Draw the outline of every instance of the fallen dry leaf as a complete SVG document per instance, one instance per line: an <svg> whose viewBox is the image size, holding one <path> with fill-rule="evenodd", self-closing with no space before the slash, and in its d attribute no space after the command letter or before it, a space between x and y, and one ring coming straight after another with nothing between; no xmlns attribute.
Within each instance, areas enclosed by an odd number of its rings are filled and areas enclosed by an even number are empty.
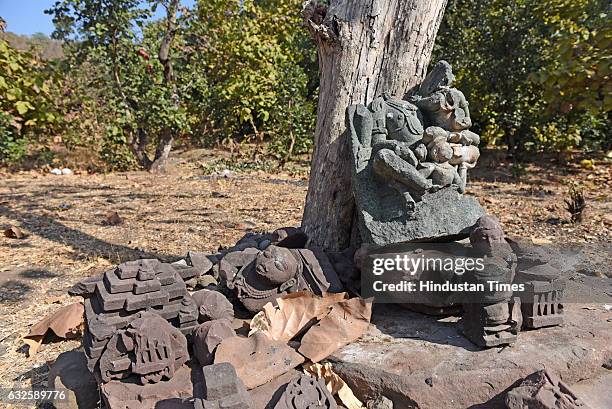
<svg viewBox="0 0 612 409"><path fill-rule="evenodd" d="M66 339L72 339L78 337L82 331L84 320L84 307L82 303L75 303L63 307L54 313L48 315L40 321L31 327L29 334L22 339L29 347L28 353L30 357L37 352L41 345L46 334L50 330L58 337Z"/></svg>
<svg viewBox="0 0 612 409"><path fill-rule="evenodd" d="M22 230L17 227L13 226L12 226L4 230L4 235L9 238L18 239L22 239L26 237L26 235Z"/></svg>
<svg viewBox="0 0 612 409"><path fill-rule="evenodd" d="M354 341L364 334L368 328L371 316L372 302L357 297L352 299L341 301L333 305L331 311L320 322L309 329L303 337L298 352L300 353L311 361L315 363L327 357L340 348Z"/></svg>
<svg viewBox="0 0 612 409"><path fill-rule="evenodd" d="M283 342L271 340L261 332L257 332L252 336L247 338L239 337L231 337L223 339L216 349L214 363L228 362L233 365L239 378L243 381L248 390L264 384L296 367L304 362L304 358Z"/></svg>
<svg viewBox="0 0 612 409"><path fill-rule="evenodd" d="M324 379L327 388L332 395L337 396L346 409L365 409L365 407L361 401L355 397L353 392L350 388L332 369L331 363L327 362L323 364L315 363L305 364L303 367L305 372L313 376L317 379Z"/></svg>
<svg viewBox="0 0 612 409"><path fill-rule="evenodd" d="M301 334L318 320L325 316L329 311L330 306L348 298L346 293L327 293L322 296L318 296L306 291L289 294L281 298L277 299L277 308L271 303L266 304L263 308L252 320L250 325L251 329L250 336L257 331L262 332L273 340L288 341Z"/></svg>

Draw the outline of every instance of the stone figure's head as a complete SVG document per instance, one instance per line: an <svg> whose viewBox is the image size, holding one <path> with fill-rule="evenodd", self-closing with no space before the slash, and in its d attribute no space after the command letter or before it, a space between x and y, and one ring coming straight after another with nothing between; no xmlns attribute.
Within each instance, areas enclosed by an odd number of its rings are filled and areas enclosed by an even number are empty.
<svg viewBox="0 0 612 409"><path fill-rule="evenodd" d="M496 216L486 215L480 218L472 228L470 235L470 242L473 248L484 254L493 254L498 250L503 251L504 255L511 252L511 249L509 245L506 241L504 232L500 223Z"/></svg>
<svg viewBox="0 0 612 409"><path fill-rule="evenodd" d="M255 261L255 274L258 281L265 286L272 288L279 286L296 276L298 272L298 263L291 251L285 248L272 245L258 255Z"/></svg>
<svg viewBox="0 0 612 409"><path fill-rule="evenodd" d="M428 155L429 159L437 163L445 163L449 161L453 156L453 148L445 139L439 138L432 143L429 148Z"/></svg>
<svg viewBox="0 0 612 409"><path fill-rule="evenodd" d="M395 140L406 142L411 145L423 138L423 125L416 106L406 101L400 100L387 100L388 107L386 115L386 126L389 138Z"/></svg>

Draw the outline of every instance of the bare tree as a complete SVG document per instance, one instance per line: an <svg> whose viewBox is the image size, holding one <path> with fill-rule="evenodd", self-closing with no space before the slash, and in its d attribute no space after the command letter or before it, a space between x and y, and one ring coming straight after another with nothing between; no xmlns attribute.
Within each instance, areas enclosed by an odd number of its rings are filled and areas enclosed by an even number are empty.
<svg viewBox="0 0 612 409"><path fill-rule="evenodd" d="M320 86L315 143L309 184L302 225L314 244L333 250L345 248L357 237L353 200L350 183L349 153L345 122L345 109L353 103L367 104L384 92L403 97L422 81L426 73L438 28L442 19L447 0L332 0L325 4L315 0L305 2L303 13L306 23L318 47Z"/></svg>

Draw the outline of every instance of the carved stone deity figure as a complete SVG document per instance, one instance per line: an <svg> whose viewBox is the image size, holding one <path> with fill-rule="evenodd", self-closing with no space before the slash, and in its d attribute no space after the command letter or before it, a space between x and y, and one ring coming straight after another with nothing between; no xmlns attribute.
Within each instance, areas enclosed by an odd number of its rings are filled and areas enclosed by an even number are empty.
<svg viewBox="0 0 612 409"><path fill-rule="evenodd" d="M519 298L513 298L513 292L509 286L513 283L517 265L517 259L506 239L502 228L498 220L493 216L486 215L478 220L470 235L470 241L476 256L483 258L483 270L473 270L466 274L466 281L482 285L485 290L465 300L463 305L464 313L462 320L464 335L474 343L483 347L491 347L508 344L515 342L522 323Z"/></svg>
<svg viewBox="0 0 612 409"><path fill-rule="evenodd" d="M468 236L469 229L484 212L475 199L463 195L467 184L467 170L474 167L479 156L479 136L468 130L471 124L467 102L463 93L449 86L454 78L449 64L443 61L438 63L424 81L418 93L407 100L393 98L386 94L375 99L369 106L354 105L347 108L347 123L353 160L353 188L357 206L361 237L364 242L382 245L400 242L438 240L451 240Z"/></svg>
<svg viewBox="0 0 612 409"><path fill-rule="evenodd" d="M265 304L285 294L307 290L321 296L325 292L341 292L343 287L329 259L324 252L316 249L292 249L271 245L264 250L259 252L253 261L243 266L228 286L249 312L255 313L260 311Z"/></svg>

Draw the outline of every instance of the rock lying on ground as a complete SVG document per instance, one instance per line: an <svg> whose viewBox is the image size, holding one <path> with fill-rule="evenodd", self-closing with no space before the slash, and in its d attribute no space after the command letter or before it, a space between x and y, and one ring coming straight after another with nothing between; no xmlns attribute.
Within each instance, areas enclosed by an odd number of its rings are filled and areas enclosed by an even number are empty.
<svg viewBox="0 0 612 409"><path fill-rule="evenodd" d="M552 372L545 370L540 370L526 377L518 387L514 388L508 392L505 398L505 403L508 409L522 409L527 408L550 409L590 409L587 405L578 398L571 389Z"/></svg>

